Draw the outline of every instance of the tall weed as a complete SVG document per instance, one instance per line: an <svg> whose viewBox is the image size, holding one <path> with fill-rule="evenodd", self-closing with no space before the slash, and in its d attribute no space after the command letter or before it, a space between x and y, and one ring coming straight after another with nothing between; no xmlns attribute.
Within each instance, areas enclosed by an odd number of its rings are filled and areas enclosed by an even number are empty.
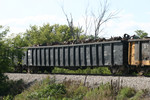
<svg viewBox="0 0 150 100"><path fill-rule="evenodd" d="M84 98L82 99L87 100L103 100L107 99L108 100L112 100L112 95L111 91L110 86L109 84L101 84L98 88L92 89L88 92L86 94Z"/></svg>

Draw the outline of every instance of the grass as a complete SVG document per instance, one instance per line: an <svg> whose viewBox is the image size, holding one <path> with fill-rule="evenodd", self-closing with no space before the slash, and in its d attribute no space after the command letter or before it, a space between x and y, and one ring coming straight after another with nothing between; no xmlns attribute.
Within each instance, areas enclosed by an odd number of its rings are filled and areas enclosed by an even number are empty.
<svg viewBox="0 0 150 100"><path fill-rule="evenodd" d="M88 67L85 69L80 69L80 68L76 70L72 70L63 68L55 67L52 71L52 73L66 73L70 74L68 73L75 74L95 74L108 75L112 75L111 71L110 71L109 67L96 67L92 68ZM124 72L123 71L120 71L115 73L117 75L125 75L123 74ZM136 72L132 72L134 73L126 74L127 75L135 75L135 76L140 74ZM150 76L150 72L146 73L145 73L142 75L149 76Z"/></svg>
<svg viewBox="0 0 150 100"><path fill-rule="evenodd" d="M110 76L111 73L108 67L99 67L91 69L90 67L89 67L85 69L69 70L69 69L55 67L52 72L53 73L67 73L80 74L109 74Z"/></svg>
<svg viewBox="0 0 150 100"><path fill-rule="evenodd" d="M82 82L78 81L74 81L68 80L70 81L65 81L62 83L55 83L55 80L51 80L48 78L47 77L44 81L38 82L33 85L29 88L20 94L19 94L16 96L15 96L14 100L139 100L143 99L141 98L145 93L143 90L137 91L134 89L126 87L122 88L119 88L114 94L114 86L118 86L117 85L113 85L109 83L105 84L100 84L98 87L94 88L89 86L85 86Z"/></svg>

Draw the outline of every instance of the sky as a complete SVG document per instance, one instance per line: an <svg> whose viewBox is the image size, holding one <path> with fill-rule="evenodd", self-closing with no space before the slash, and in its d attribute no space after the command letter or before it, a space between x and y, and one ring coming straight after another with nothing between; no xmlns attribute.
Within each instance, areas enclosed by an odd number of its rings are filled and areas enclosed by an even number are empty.
<svg viewBox="0 0 150 100"><path fill-rule="evenodd" d="M56 24L60 24L62 25L67 24L67 21L61 7L63 7L65 12L68 16L68 18L71 12L73 19L75 27L76 26L83 26L83 30L84 30L85 22L85 18L86 14L85 13L86 9L88 9L88 18L92 18L95 17L91 14L94 13L96 17L98 15L97 13L100 8L100 3L101 1L102 5L105 0L0 0L0 25L2 25L6 27L9 26L10 28L10 33L8 34L14 33L16 34L21 33L26 31L26 29L30 29L30 26L33 25L41 26L44 24L50 23L50 25ZM104 37L119 36L123 36L124 32L130 35L134 35L136 30L142 30L150 34L150 0L108 0L109 6L108 5L109 10L108 13L115 12L117 12L116 18L110 20L106 23L101 27L105 29L101 32L99 36ZM92 28L88 34L94 34L94 25L92 25Z"/></svg>

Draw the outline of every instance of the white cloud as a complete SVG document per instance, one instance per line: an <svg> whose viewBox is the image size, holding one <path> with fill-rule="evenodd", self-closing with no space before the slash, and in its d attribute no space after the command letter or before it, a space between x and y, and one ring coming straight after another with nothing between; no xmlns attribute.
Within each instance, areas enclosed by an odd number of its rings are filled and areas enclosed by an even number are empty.
<svg viewBox="0 0 150 100"><path fill-rule="evenodd" d="M150 12L146 12L147 15L150 15Z"/></svg>
<svg viewBox="0 0 150 100"><path fill-rule="evenodd" d="M126 33L130 35L132 35L136 34L135 31L138 30L143 30L148 33L150 33L150 27L149 29L150 23L150 22L146 21L148 22L140 22L135 20L135 18L137 17L132 14L126 14L124 12L118 20L109 21L111 22L107 23L111 25L108 25L107 29L108 31L107 33L109 34L110 32L111 36L123 36L124 33Z"/></svg>
<svg viewBox="0 0 150 100"><path fill-rule="evenodd" d="M121 13L119 18L111 20L103 26L105 28L103 32L99 35L103 37L119 36L123 36L124 32L125 33L132 35L136 33L134 31L138 29L140 30L144 30L145 32L150 33L150 27L149 29L150 23L150 22L136 22L134 19L135 16L131 14L129 14ZM5 26L9 26L10 28L10 33L16 33L25 32L29 27L29 25L36 25L40 26L44 24L44 23L57 24L67 24L66 18L63 15L63 19L61 16L47 15L42 15L38 16L32 16L21 18L16 18L0 20L1 23L0 24ZM85 29L85 20L82 15L78 20L74 20L74 23L77 27L79 23L80 26L83 26L84 31ZM94 25L92 25L91 31L89 33L94 35ZM93 19L93 17L91 16L88 17L91 19Z"/></svg>
<svg viewBox="0 0 150 100"><path fill-rule="evenodd" d="M10 32L13 33L25 32L27 28L28 30L30 24L31 25L36 25L40 26L44 24L44 23L57 24L65 23L65 20L63 18L52 15L41 15L37 16L30 16L22 18L15 18L0 20L1 23L0 24L5 26L9 26L10 28Z"/></svg>
<svg viewBox="0 0 150 100"><path fill-rule="evenodd" d="M27 25L30 21L32 23L33 22L42 22L47 21L56 22L56 23L60 21L63 21L63 19L56 17L58 16L45 15L41 15L39 16L30 16L22 18L16 18L10 19L0 20L1 22L1 24L10 24L14 23L17 24L26 24L27 22Z"/></svg>
<svg viewBox="0 0 150 100"><path fill-rule="evenodd" d="M122 12L119 16L120 16L119 18L108 21L107 23L103 25L104 29L105 30L101 33L100 34L101 37L106 37L108 38L112 36L122 36L126 33L130 35L134 35L136 33L133 31L139 30L143 30L148 33L150 33L150 27L149 29L150 23L150 22L136 22L134 18L137 17L132 14L126 14ZM85 26L85 23L84 18L81 18L77 21L81 23L79 24ZM94 30L93 28L91 34L94 34Z"/></svg>

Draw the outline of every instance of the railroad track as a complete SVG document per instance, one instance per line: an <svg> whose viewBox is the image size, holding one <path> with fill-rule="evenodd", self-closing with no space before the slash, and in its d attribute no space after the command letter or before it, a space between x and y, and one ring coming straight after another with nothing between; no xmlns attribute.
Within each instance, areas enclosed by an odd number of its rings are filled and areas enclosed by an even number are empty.
<svg viewBox="0 0 150 100"><path fill-rule="evenodd" d="M57 74L34 74L18 73L5 73L5 75L8 75L9 79L12 80L18 80L22 79L23 80L27 83L32 83L36 81L40 81L48 77L55 80L57 82L61 82L70 80L75 81L80 81L85 84L89 86L94 86L92 87L99 86L99 84L111 83L111 82L115 83L119 83L120 86L125 86L137 89L150 89L150 77L148 76L149 77L142 76L136 77L138 76L119 76L103 75L91 75L75 74L59 74L61 73Z"/></svg>
<svg viewBox="0 0 150 100"><path fill-rule="evenodd" d="M84 74L78 73L80 74L76 73L29 73L32 74L43 74L47 75L45 74L50 75L48 74L55 75L83 75L87 76L85 75L92 76L117 76L120 77L118 76L123 77L150 77L150 75L138 75L128 74L122 75L124 74ZM10 72L8 73L12 73L16 74L14 73L19 74L23 74L21 73L26 74L30 74L26 72L19 73L21 72Z"/></svg>

